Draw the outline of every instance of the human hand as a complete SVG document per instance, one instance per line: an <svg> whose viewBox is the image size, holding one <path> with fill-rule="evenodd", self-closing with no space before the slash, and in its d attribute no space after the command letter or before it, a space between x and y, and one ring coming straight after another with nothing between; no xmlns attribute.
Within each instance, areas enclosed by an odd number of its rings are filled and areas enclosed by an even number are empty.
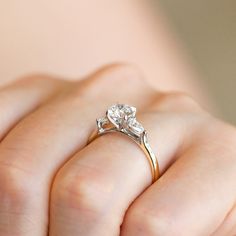
<svg viewBox="0 0 236 236"><path fill-rule="evenodd" d="M42 76L36 76L18 81L11 85L1 89L0 94L1 123L0 130L1 143L0 148L0 236L36 236L111 235L151 235L172 236L189 235L193 236L214 235L236 235L236 210L235 206L236 194L236 133L235 128L216 119L203 110L192 98L180 93L164 93L156 91L147 84L138 71L130 66L117 65L105 68L79 82L70 82L52 79ZM88 138L95 127L95 119L102 116L107 108L118 102L132 105L138 108L138 119L147 130L150 143L158 159L161 175L160 179L150 186L152 177L147 159L141 150L129 139L118 134L107 134L86 145Z"/></svg>

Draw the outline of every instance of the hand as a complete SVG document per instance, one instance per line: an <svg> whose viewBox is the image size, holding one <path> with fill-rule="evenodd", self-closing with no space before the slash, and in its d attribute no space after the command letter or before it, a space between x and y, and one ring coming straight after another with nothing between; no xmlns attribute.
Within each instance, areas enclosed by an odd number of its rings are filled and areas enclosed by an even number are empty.
<svg viewBox="0 0 236 236"><path fill-rule="evenodd" d="M148 85L137 70L129 66L115 65L102 69L84 80L77 82L69 82L53 79L43 76L36 76L18 81L0 90L1 123L0 130L1 141L0 150L0 236L55 236L92 235L101 236L122 235L126 236L150 235L173 236L236 235L236 210L235 206L236 194L236 129L216 119L203 110L192 98L180 93L164 93L156 91ZM102 116L108 107L118 102L132 105L138 108L138 119L148 131L149 141L157 156L161 173L160 179L150 186L152 177L148 160L136 144L129 139L118 134L107 134L86 145L89 136L95 127L95 119Z"/></svg>

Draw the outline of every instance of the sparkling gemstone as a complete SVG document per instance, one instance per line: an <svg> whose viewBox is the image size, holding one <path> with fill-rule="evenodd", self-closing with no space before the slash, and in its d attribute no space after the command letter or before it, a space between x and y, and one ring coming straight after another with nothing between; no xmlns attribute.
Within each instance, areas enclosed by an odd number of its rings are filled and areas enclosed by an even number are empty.
<svg viewBox="0 0 236 236"><path fill-rule="evenodd" d="M109 121L106 117L102 117L102 118L97 119L97 125L100 132L104 131L103 125L104 127L104 125L109 123Z"/></svg>
<svg viewBox="0 0 236 236"><path fill-rule="evenodd" d="M128 124L129 127L134 133L139 134L143 133L144 129L142 125L135 119L137 118L132 118L134 119L129 119Z"/></svg>
<svg viewBox="0 0 236 236"><path fill-rule="evenodd" d="M102 126L108 123L109 122L107 118L105 117L101 117L103 118L100 118L97 120L99 124L100 122L101 127Z"/></svg>
<svg viewBox="0 0 236 236"><path fill-rule="evenodd" d="M118 128L120 128L131 131L133 133L137 134L137 135L141 134L144 130L144 129L140 123L136 120L135 116L136 112L136 108L125 104L118 104L114 105L107 110L107 116L110 121Z"/></svg>

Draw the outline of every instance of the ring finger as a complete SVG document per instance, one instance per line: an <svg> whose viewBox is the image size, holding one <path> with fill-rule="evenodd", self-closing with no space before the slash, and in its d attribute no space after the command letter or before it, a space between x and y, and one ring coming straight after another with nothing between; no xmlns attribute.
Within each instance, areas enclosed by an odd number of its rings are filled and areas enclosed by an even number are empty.
<svg viewBox="0 0 236 236"><path fill-rule="evenodd" d="M101 136L75 155L59 172L53 186L51 201L51 214L50 235L85 235L118 235L120 231L120 226L126 211L129 206L141 192L150 185L151 177L150 166L142 151L137 147L135 143L126 137L114 133ZM139 117L149 133L151 145L158 157L161 172L163 172L179 153L184 140L186 146L188 145L186 141L201 123L201 119L191 119L186 115L181 115L167 112L163 113L147 112ZM163 99L162 103L157 105L160 107L168 107L168 99ZM187 135L185 130L188 130Z"/></svg>

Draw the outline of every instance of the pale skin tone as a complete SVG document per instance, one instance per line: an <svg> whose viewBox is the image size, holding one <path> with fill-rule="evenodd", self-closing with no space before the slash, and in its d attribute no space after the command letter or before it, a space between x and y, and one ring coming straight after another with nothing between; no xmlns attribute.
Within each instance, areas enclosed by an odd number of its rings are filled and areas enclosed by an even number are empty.
<svg viewBox="0 0 236 236"><path fill-rule="evenodd" d="M67 79L62 79L45 75L34 75L23 78L1 88L0 93L0 108L1 112L0 133L0 236L67 236L79 235L88 236L92 235L105 236L117 235L128 236L151 235L190 236L235 236L236 210L235 206L236 196L236 149L236 132L235 128L215 118L202 108L191 96L204 100L191 81L193 77L174 46L169 40L163 47L163 42L170 37L162 30L162 23L156 26L159 35L156 39L157 48L152 45L152 38L143 26L141 31L129 27L137 37L144 30L146 36L144 44L140 45L134 41L124 45L127 56L121 57L115 47L111 46L107 54L108 42L101 40L98 50L105 51L101 58L86 61L81 55L78 63L92 72L94 65L122 59L140 64L138 67L124 64L115 64L103 67L72 82ZM108 134L87 145L88 138L95 127L95 119L104 115L107 108L117 102L129 104L138 108L137 118L147 130L150 143L158 159L161 174L159 180L152 185L150 168L147 158L134 142L127 138L118 134ZM87 39L96 40L88 31L80 44L85 45ZM135 13L131 10L132 2L123 7L129 9L127 17ZM114 12L108 12L118 19L119 15L114 4ZM82 9L77 15L82 19L87 15ZM144 52L134 56L132 52L141 48ZM183 92L164 92L163 89L185 91ZM130 41L129 35L123 34L121 29L120 33ZM104 0L99 7L104 6L108 3ZM109 32L101 30L109 37ZM86 2L78 1L81 6ZM150 52L154 56L150 61ZM186 95L186 91L192 96Z"/></svg>
<svg viewBox="0 0 236 236"><path fill-rule="evenodd" d="M153 89L146 81L137 69L126 65L113 65L102 69L80 82L69 82L38 76L21 80L0 90L1 103L4 113L1 124L0 167L0 200L0 235L8 236L13 235L25 236L32 235L38 236L49 235L202 235L234 235L236 231L235 225L236 171L235 147L236 143L236 132L234 128L216 119L203 110L196 102L186 95L179 93L166 94ZM107 108L118 100L137 107L139 120L149 132L150 142L158 158L161 175L160 179L152 185L150 167L144 154L131 140L117 134L108 134L86 145L89 136L95 126L94 117L101 117ZM124 81L127 85L115 93L113 92ZM103 93L107 85L111 89ZM32 93L26 93L26 88L30 89Z"/></svg>

